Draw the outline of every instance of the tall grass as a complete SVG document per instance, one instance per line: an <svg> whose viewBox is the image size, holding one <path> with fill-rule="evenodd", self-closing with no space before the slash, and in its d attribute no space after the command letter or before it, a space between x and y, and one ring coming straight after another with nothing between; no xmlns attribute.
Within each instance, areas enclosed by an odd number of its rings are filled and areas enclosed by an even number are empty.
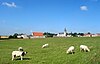
<svg viewBox="0 0 100 64"><path fill-rule="evenodd" d="M53 38L37 39L24 39L10 40L6 40L0 41L0 64L100 64L100 38L98 37L90 38L86 37L82 38L77 38L77 37L75 38ZM12 51L16 50L21 46L25 49L23 50L28 52L26 56L24 56L24 60L21 61L19 57L17 57L13 62L11 59L11 55ZM84 44L90 47L91 47L91 51L89 52L80 52L79 47L82 44ZM75 54L71 55L73 54L66 54L66 50L67 50L70 45L71 47L71 45L75 46ZM49 47L47 48L41 48L43 44L44 44L47 43L49 44Z"/></svg>

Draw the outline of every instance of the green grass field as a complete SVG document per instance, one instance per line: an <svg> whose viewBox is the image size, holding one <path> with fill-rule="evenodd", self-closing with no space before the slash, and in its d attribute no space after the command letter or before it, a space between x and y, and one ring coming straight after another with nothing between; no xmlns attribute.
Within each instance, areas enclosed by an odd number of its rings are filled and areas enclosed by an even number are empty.
<svg viewBox="0 0 100 64"><path fill-rule="evenodd" d="M72 37L74 38L53 38L37 39L27 39L11 40L0 40L0 64L100 64L100 37L91 37L93 38L85 37L81 38L75 37L77 38ZM27 55L26 54L23 58L25 59L21 61L19 57L15 58L17 59L13 61L11 59L11 55L12 51L16 50L21 46L25 49L23 50L28 52ZM91 47L91 51L89 52L80 52L79 46L82 44L84 44L90 47ZM70 45L71 47L71 45L75 46L75 54L71 55L73 54L66 54L66 50L67 50ZM44 44L47 43L49 44L49 47L47 48L41 48L43 44Z"/></svg>

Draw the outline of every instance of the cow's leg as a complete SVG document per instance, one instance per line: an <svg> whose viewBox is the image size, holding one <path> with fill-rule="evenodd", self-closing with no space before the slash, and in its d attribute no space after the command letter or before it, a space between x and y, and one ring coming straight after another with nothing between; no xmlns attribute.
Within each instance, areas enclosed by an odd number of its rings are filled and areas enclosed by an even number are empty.
<svg viewBox="0 0 100 64"><path fill-rule="evenodd" d="M23 59L21 55L21 60L23 60Z"/></svg>
<svg viewBox="0 0 100 64"><path fill-rule="evenodd" d="M12 55L12 60L14 60L14 55Z"/></svg>

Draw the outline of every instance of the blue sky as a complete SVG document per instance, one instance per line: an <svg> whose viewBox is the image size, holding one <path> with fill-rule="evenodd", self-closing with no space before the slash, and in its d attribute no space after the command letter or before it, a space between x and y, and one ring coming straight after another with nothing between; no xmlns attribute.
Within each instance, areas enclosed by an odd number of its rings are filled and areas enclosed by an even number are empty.
<svg viewBox="0 0 100 64"><path fill-rule="evenodd" d="M8 35L16 33L23 33L30 34L35 31L38 32L50 32L54 33L63 32L64 28L66 28L68 32L83 32L100 33L100 15L100 0L0 0L0 35Z"/></svg>

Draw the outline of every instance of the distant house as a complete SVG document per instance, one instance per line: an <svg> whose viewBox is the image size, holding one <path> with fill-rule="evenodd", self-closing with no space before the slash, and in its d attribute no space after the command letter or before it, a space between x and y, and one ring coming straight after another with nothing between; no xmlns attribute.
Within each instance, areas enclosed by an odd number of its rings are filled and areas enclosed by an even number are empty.
<svg viewBox="0 0 100 64"><path fill-rule="evenodd" d="M25 34L21 34L23 35L18 35L17 38L19 38L28 39L29 37Z"/></svg>
<svg viewBox="0 0 100 64"><path fill-rule="evenodd" d="M45 35L44 37L43 32L34 32L32 34L34 39L35 38L45 38Z"/></svg>
<svg viewBox="0 0 100 64"><path fill-rule="evenodd" d="M94 35L100 37L100 33L97 33Z"/></svg>
<svg viewBox="0 0 100 64"><path fill-rule="evenodd" d="M84 34L83 38L84 37L90 37L92 35L90 34L86 34L88 33Z"/></svg>
<svg viewBox="0 0 100 64"><path fill-rule="evenodd" d="M58 32L57 37L66 37L66 33L64 32L60 33L59 34Z"/></svg>
<svg viewBox="0 0 100 64"><path fill-rule="evenodd" d="M84 37L97 37L99 35L97 34L84 34L83 38Z"/></svg>
<svg viewBox="0 0 100 64"><path fill-rule="evenodd" d="M0 36L0 38L9 38L9 36Z"/></svg>

